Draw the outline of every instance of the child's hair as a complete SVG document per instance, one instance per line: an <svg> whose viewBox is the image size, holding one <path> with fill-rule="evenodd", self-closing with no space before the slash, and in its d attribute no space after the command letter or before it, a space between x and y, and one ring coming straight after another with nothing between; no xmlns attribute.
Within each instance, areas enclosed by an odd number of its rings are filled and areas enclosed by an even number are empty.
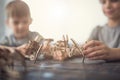
<svg viewBox="0 0 120 80"><path fill-rule="evenodd" d="M25 16L30 17L31 17L30 10L27 4L24 2L20 0L14 0L9 3L8 4L6 7L6 13L7 17L27 17Z"/></svg>

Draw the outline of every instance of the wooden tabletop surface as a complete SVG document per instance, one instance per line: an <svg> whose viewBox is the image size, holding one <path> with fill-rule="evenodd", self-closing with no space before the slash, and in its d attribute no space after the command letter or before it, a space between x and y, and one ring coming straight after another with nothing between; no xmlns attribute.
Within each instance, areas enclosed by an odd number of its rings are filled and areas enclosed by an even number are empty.
<svg viewBox="0 0 120 80"><path fill-rule="evenodd" d="M84 65L81 61L81 59L77 59L73 60L65 61L64 62L48 60L38 61L37 62L35 65L34 62L29 62L28 60L27 65L27 71L24 71L20 64L18 63L15 64L15 69L19 71L21 74L21 80L120 80L120 64L119 60L118 62L108 62L110 63L101 60L95 61L93 61L86 59Z"/></svg>

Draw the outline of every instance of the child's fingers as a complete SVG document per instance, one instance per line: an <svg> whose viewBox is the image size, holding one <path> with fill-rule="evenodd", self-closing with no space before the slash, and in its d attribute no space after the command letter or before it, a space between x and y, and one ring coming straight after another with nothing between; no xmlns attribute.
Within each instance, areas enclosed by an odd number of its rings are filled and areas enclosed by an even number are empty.
<svg viewBox="0 0 120 80"><path fill-rule="evenodd" d="M101 43L101 42L96 40L92 40L90 41L85 44L84 44L83 48L86 49L90 47L94 47L94 46L102 44Z"/></svg>
<svg viewBox="0 0 120 80"><path fill-rule="evenodd" d="M105 60L106 58L106 56L104 55L100 55L102 56L98 56L90 58L88 59L95 60Z"/></svg>
<svg viewBox="0 0 120 80"><path fill-rule="evenodd" d="M85 56L88 58L90 58L100 56L105 54L105 51L103 50L97 50L99 51L95 51Z"/></svg>
<svg viewBox="0 0 120 80"><path fill-rule="evenodd" d="M103 46L94 46L96 47L89 48L83 51L84 54L86 55L95 51L97 51L103 49Z"/></svg>

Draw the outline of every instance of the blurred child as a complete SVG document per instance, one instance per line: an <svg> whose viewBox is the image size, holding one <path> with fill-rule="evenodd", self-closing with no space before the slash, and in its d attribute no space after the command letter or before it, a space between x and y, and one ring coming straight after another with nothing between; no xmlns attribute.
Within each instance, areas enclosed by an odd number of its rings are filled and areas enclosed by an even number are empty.
<svg viewBox="0 0 120 80"><path fill-rule="evenodd" d="M91 35L89 39L90 41L85 44L84 47L85 51L84 49L84 55L85 53L86 57L91 59L98 60L102 59L105 60L119 60L120 58L120 0L100 0L100 4L101 2L103 12L108 19L108 20L107 24L101 27L99 26L97 27L93 30Z"/></svg>
<svg viewBox="0 0 120 80"><path fill-rule="evenodd" d="M6 7L6 12L7 16L6 23L9 27L10 28L11 28L13 32L14 33L8 36L3 37L5 38L0 42L0 45L10 46L12 47L16 47L26 43L30 40L34 40L36 36L39 36L39 40L40 42L43 38L39 33L35 32L31 32L29 29L29 27L32 22L32 20L29 7L28 6L26 3L20 0L14 0L10 2Z"/></svg>

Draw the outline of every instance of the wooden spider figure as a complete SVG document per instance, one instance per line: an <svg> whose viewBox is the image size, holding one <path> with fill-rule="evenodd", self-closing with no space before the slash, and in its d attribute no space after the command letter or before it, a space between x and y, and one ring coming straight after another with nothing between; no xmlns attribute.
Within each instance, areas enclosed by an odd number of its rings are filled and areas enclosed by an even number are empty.
<svg viewBox="0 0 120 80"><path fill-rule="evenodd" d="M53 47L53 49L51 53L52 53L53 59L63 61L61 60L65 60L69 58L68 56L70 55L68 53L70 52L70 48L68 43L68 39L69 41L67 34L66 37L63 35L63 40L60 40L55 43Z"/></svg>
<svg viewBox="0 0 120 80"><path fill-rule="evenodd" d="M46 54L46 52L49 56L50 52L51 54L50 50L52 46L51 47L52 44L51 43L55 40L51 39L44 39L43 44L42 53Z"/></svg>
<svg viewBox="0 0 120 80"><path fill-rule="evenodd" d="M41 47L38 41L36 41L40 38L38 36L34 39L36 40L31 41L30 40L28 44L27 42L27 45L25 47L25 53L24 51L25 58L29 59L30 60L35 60L36 58L36 56L39 52L41 48L39 47Z"/></svg>
<svg viewBox="0 0 120 80"><path fill-rule="evenodd" d="M77 57L79 53L81 56L82 54L83 60L82 58L82 63L84 63L85 57L84 53L83 55L83 50L84 50L82 46L78 47L80 46L76 43L76 41L72 39L70 40L72 41L74 45L73 50L77 49L78 52Z"/></svg>
<svg viewBox="0 0 120 80"><path fill-rule="evenodd" d="M52 58L51 51L51 42L54 40L52 39L44 39L42 43L43 44L40 44L35 57L35 63L36 61L40 55L43 55L45 59L51 59Z"/></svg>
<svg viewBox="0 0 120 80"><path fill-rule="evenodd" d="M62 40L58 41L57 42L54 47L53 52L52 50L53 55L52 53L54 59L58 60L62 61L60 60L65 60L71 58L81 57L82 55L83 59L82 61L84 64L84 61L85 57L83 53L83 49L81 45L80 47L75 41L76 40L71 39L72 43L73 41L73 46L70 47L69 42L68 44L69 39L67 35L65 39L65 36L63 36L63 42Z"/></svg>

